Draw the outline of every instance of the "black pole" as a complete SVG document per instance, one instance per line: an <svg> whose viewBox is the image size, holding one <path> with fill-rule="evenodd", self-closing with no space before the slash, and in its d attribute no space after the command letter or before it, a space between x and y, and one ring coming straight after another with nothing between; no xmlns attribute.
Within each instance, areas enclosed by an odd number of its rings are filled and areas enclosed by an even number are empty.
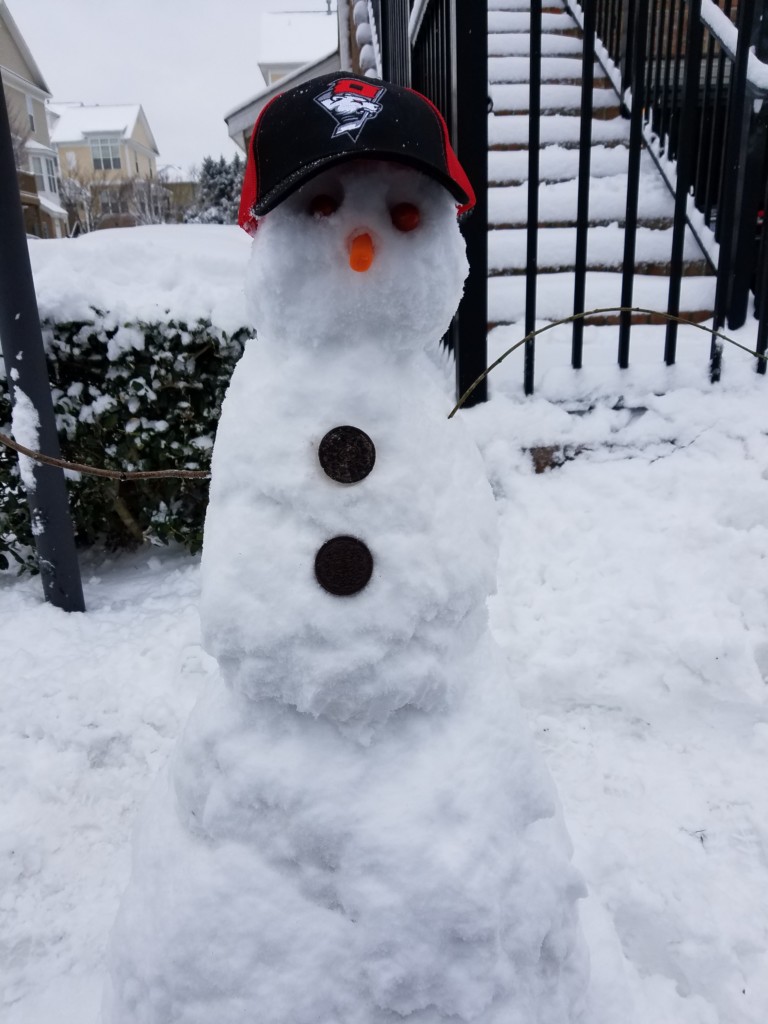
<svg viewBox="0 0 768 1024"><path fill-rule="evenodd" d="M648 14L648 0L636 0L633 25L632 79L632 103L631 107L627 197L625 221L625 237L621 297L621 306L626 309L632 306L634 285L636 240L642 144L642 125L644 114L644 94L646 49ZM631 312L620 313L618 362L621 369L629 367L629 357L631 322Z"/></svg>
<svg viewBox="0 0 768 1024"><path fill-rule="evenodd" d="M3 86L0 80L0 338L11 402L15 407L20 393L29 400L39 418L38 449L53 457L60 455L50 388L18 186L11 133ZM85 611L83 595L63 471L50 466L35 464L33 470L35 487L26 487L45 599L65 611Z"/></svg>
<svg viewBox="0 0 768 1024"><path fill-rule="evenodd" d="M458 335L455 351L457 396L461 396L487 367L488 193L488 32L487 7L484 1L476 4L454 3L454 31L451 37L455 55L453 117L454 140L458 157L474 187L477 199L475 208L463 226L470 269L463 297L457 313ZM487 381L483 380L466 405L487 401Z"/></svg>
<svg viewBox="0 0 768 1024"><path fill-rule="evenodd" d="M759 321L756 347L755 351L760 356L765 356L768 351L768 240L765 236L765 214L764 214L760 252L760 257L758 262L756 300L759 312ZM756 370L759 374L766 375L766 358L758 358ZM768 203L768 183L767 181L764 196L764 212Z"/></svg>
<svg viewBox="0 0 768 1024"><path fill-rule="evenodd" d="M721 226L714 325L718 329L727 322L730 329L736 329L744 324L746 317L747 294L745 290L741 302L734 302L734 293L739 283L735 280L740 247L748 245L750 254L754 249L755 223L756 209L752 209L749 223L745 224L743 216L748 171L755 175L754 166L748 167L748 162L753 96L747 89L747 73L756 5L754 0L741 0L738 10L738 36L737 51L728 93L728 118L726 134L721 210L718 210L718 220ZM712 360L717 358L717 339L712 339Z"/></svg>
<svg viewBox="0 0 768 1024"><path fill-rule="evenodd" d="M582 68L582 90L580 120L580 133L576 247L574 284L574 314L581 314L585 309L589 221L589 200L591 165L594 73L595 51L595 0L586 0L583 7L584 17ZM574 321L572 339L572 368L582 369L584 320L580 318Z"/></svg>
<svg viewBox="0 0 768 1024"><path fill-rule="evenodd" d="M407 87L411 86L411 64L410 45L408 37L409 7L407 0L391 0L385 5L380 5L380 18L378 24L381 35L381 43L383 70L382 75L385 80Z"/></svg>
<svg viewBox="0 0 768 1024"><path fill-rule="evenodd" d="M529 130L528 175L528 213L527 236L525 326L526 337L534 330L536 321L539 203L541 87L542 29L542 0L533 0L530 11ZM535 339L529 339L524 345L524 394L529 395L534 393Z"/></svg>
<svg viewBox="0 0 768 1024"><path fill-rule="evenodd" d="M681 283L684 267L684 244L687 225L687 202L694 175L696 155L695 148L697 123L694 115L697 107L699 97L703 39L703 26L701 20L701 0L689 0L682 103L682 116L678 116L677 159L677 176L672 248L670 263L670 283L668 299L668 313L678 317L680 310ZM664 359L667 366L675 364L678 323L671 320L667 322Z"/></svg>

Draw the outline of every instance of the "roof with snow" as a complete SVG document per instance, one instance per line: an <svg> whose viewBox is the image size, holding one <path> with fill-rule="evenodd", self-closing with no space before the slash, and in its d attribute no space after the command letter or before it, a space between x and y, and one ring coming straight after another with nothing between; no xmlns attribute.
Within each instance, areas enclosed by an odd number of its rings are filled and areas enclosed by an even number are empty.
<svg viewBox="0 0 768 1024"><path fill-rule="evenodd" d="M51 92L34 58L9 11L4 0L0 0L0 20L5 26L11 38L32 76L31 83L49 96Z"/></svg>
<svg viewBox="0 0 768 1024"><path fill-rule="evenodd" d="M53 103L48 106L55 119L51 132L51 140L53 144L74 143L82 143L90 136L101 134L117 135L125 139L132 138L137 122L141 120L151 142L151 147L156 154L159 152L142 108L140 104L116 105L87 105L79 103Z"/></svg>

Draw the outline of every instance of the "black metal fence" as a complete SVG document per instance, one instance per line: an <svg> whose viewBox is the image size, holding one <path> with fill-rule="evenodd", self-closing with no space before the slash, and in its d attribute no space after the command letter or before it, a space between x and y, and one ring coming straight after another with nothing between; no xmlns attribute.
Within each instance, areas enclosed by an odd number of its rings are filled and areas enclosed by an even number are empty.
<svg viewBox="0 0 768 1024"><path fill-rule="evenodd" d="M768 244L762 224L768 198L768 70L750 62L751 46L759 60L768 58L768 6L763 17L763 0L722 0L716 12L708 4L702 13L702 0L583 0L571 3L572 12L584 27L581 155L591 143L592 73L594 40L601 41L618 70L623 111L630 119L629 171L621 306L632 305L640 157L644 144L657 161L675 197L668 313L679 314L685 224L698 235L718 280L714 304L715 327L741 328L751 313L750 296L755 295L754 311L759 320L758 353L765 353L768 336ZM586 270L589 165L581 167L574 313L583 310L583 283ZM618 359L621 367L628 366L631 315L622 313ZM668 365L675 362L677 323L668 323L664 357ZM581 366L581 325L574 326L573 366ZM720 346L712 342L711 375L716 380L720 372ZM757 360L757 371L765 374L766 360ZM525 390L533 390L531 373Z"/></svg>
<svg viewBox="0 0 768 1024"><path fill-rule="evenodd" d="M564 0L583 30L581 122L573 312L580 315L585 309L595 55L603 46L611 62L606 68L619 93L622 111L630 122L621 306L633 306L641 153L646 147L663 173L674 198L667 314L680 314L686 230L695 233L718 281L713 303L715 327L739 328L753 312L759 319L757 352L764 355L768 347L768 231L763 227L768 200L768 71L750 58L750 50L768 63L768 4L763 0L720 0L718 10L700 0ZM480 204L465 228L472 271L452 335L457 364L457 387L460 394L485 366L487 239L487 4L463 0L372 0L385 78L424 91L445 114L459 156L475 186ZM532 0L530 11L529 183L525 334L534 329L537 305L538 200L541 100L542 0ZM632 314L620 314L617 359L622 368L629 366ZM574 368L582 366L584 320L574 320L571 359ZM533 393L536 343L529 341L525 348L524 389ZM675 363L678 324L668 323L663 356L668 365ZM714 340L711 349L711 377L720 377L721 346ZM757 372L765 373L766 359L757 359ZM487 397L483 386L475 394L476 401Z"/></svg>
<svg viewBox="0 0 768 1024"><path fill-rule="evenodd" d="M457 392L461 396L487 366L487 192L488 28L486 0L374 0L373 9L381 51L382 73L385 79L416 89L429 97L446 119L454 148L476 192L478 205L462 226L466 241L470 270L463 298L447 342L453 349L456 361ZM486 400L487 391L484 383L473 392L468 404Z"/></svg>

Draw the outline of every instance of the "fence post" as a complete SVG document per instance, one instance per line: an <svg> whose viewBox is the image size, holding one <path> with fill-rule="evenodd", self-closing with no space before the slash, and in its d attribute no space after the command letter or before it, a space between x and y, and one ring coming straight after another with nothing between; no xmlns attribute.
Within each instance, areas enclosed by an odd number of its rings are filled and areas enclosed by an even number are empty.
<svg viewBox="0 0 768 1024"><path fill-rule="evenodd" d="M649 0L636 0L632 27L632 96L626 213L625 218L625 237L621 297L621 306L626 309L633 305L634 272L642 142L642 123L644 115L645 93L645 67ZM618 360L620 368L628 369L631 325L631 312L620 313Z"/></svg>
<svg viewBox="0 0 768 1024"><path fill-rule="evenodd" d="M488 32L487 6L486 2L470 3L454 0L453 44L456 48L453 133L458 158L473 185L476 195L476 206L463 226L470 269L463 297L457 313L458 335L455 350L457 395L461 396L487 367L487 302L488 268L487 248L488 214ZM487 400L487 381L483 380L465 405L473 405Z"/></svg>
<svg viewBox="0 0 768 1024"><path fill-rule="evenodd" d="M717 220L721 219L720 248L715 306L715 327L720 328L727 321L730 329L736 329L744 324L746 318L749 282L739 251L748 245L750 258L754 261L757 205L753 202L749 210L747 201L753 189L747 185L748 176L756 179L761 169L755 165L756 154L750 151L750 130L752 118L752 105L747 84L748 59L751 47L756 0L741 0L738 11L738 43L729 92L723 183ZM713 338L713 376L717 377L719 370L717 363L718 355Z"/></svg>
<svg viewBox="0 0 768 1024"><path fill-rule="evenodd" d="M687 203L695 169L695 137L697 123L693 115L697 107L699 94L703 40L703 26L701 20L701 0L689 0L687 8L688 23L687 27L682 106L685 116L679 118L679 133L677 141L677 176L672 247L670 263L670 284L668 296L668 314L679 316L680 306L681 282L683 271L685 233L687 228ZM675 362L678 325L676 321L668 321L665 340L665 363L672 366Z"/></svg>
<svg viewBox="0 0 768 1024"><path fill-rule="evenodd" d="M379 23L382 64L382 76L386 80L405 87L411 87L411 69L409 31L409 0L386 0L379 3Z"/></svg>
<svg viewBox="0 0 768 1024"><path fill-rule="evenodd" d="M0 338L11 402L15 407L20 392L29 400L39 420L38 441L40 450L56 458L60 454L38 311L33 282L4 90L0 79ZM45 599L65 611L85 611L84 601L63 471L47 465L33 465L34 487L26 487Z"/></svg>
<svg viewBox="0 0 768 1024"><path fill-rule="evenodd" d="M539 195L540 160L541 76L542 44L542 0L533 0L530 13L529 106L528 170L526 276L525 325L526 337L535 329L536 317L538 265ZM531 338L524 345L524 394L529 395L534 393L535 364L535 339Z"/></svg>
<svg viewBox="0 0 768 1024"><path fill-rule="evenodd" d="M594 0L587 0L583 9L584 13L582 67L582 86L580 122L579 166L577 208L577 226L574 279L574 297L573 314L582 314L585 309L589 223L589 200L591 165L595 46L595 22L596 16ZM572 335L572 368L582 369L584 318L574 320Z"/></svg>

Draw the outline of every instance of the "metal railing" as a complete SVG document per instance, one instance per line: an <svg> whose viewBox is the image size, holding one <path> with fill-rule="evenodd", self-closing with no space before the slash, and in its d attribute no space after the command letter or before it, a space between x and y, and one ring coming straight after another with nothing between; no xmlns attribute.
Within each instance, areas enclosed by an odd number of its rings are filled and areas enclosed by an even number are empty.
<svg viewBox="0 0 768 1024"><path fill-rule="evenodd" d="M670 263L670 287L667 313L679 314L685 230L692 229L718 278L714 308L715 327L741 328L750 313L750 294L755 293L755 311L760 319L758 352L765 353L768 334L768 245L763 242L762 213L768 201L768 68L760 62L768 57L768 6L763 17L763 0L720 0L720 8L709 0L582 0L578 8L573 0L574 13L583 24L587 45L595 37L601 41L619 72L618 83L623 106L631 121L630 171L622 304L631 296L640 148L645 143L676 199ZM619 358L621 367L629 363L629 314L622 319ZM664 357L668 365L675 362L677 323L668 323ZM710 373L715 380L720 374L720 347L713 342ZM765 360L757 360L757 371L765 373Z"/></svg>
<svg viewBox="0 0 768 1024"><path fill-rule="evenodd" d="M642 149L647 149L658 165L674 198L666 314L680 314L686 231L692 231L717 279L713 303L715 327L740 328L751 313L751 295L759 322L757 352L762 355L768 350L768 235L762 225L768 203L768 65L768 3L760 0L679 0L566 0L566 5L583 30L581 122L573 313L585 312L595 56L602 60L620 99L622 112L630 122L620 305L627 309L633 305ZM484 369L485 348L487 241L487 124L483 112L487 101L487 6L458 0L370 0L380 45L384 77L427 93L446 116L458 154L476 187L481 205L465 227L472 272L453 333L459 392ZM536 323L539 219L538 198L541 102L542 0L532 0L530 11L529 169L525 330L530 333ZM620 316L617 361L622 368L629 366L632 314L624 311ZM574 320L571 359L574 368L582 366L584 320ZM678 323L668 319L663 356L668 365L675 363ZM532 394L534 383L535 341L525 345L524 390ZM712 380L720 376L721 345L713 340L710 355ZM765 374L766 360L759 358L755 369Z"/></svg>
<svg viewBox="0 0 768 1024"><path fill-rule="evenodd" d="M453 350L456 362L457 394L462 395L487 366L487 227L488 77L487 73L488 31L486 3L463 0L372 0L371 6L381 53L382 74L385 79L420 91L432 100L446 119L454 148L476 192L478 205L462 225L470 268L463 298L446 342ZM467 404L487 400L485 382L474 391Z"/></svg>

